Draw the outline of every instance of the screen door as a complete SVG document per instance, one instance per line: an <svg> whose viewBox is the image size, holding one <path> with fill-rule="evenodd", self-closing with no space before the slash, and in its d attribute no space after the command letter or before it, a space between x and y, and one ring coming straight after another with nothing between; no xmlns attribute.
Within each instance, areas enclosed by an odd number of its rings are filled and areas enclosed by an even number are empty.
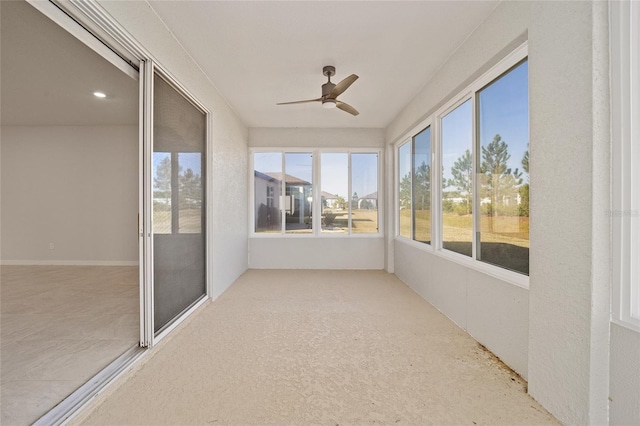
<svg viewBox="0 0 640 426"><path fill-rule="evenodd" d="M152 170L153 276L154 331L156 335L169 325L184 312L206 295L205 211L206 201L205 191L206 173L206 114L193 104L156 71L153 76L153 141Z"/></svg>

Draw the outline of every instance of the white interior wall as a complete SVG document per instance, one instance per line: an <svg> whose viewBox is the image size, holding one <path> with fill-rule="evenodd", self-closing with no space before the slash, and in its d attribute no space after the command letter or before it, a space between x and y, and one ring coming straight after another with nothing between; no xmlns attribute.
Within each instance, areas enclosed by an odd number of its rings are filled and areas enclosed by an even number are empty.
<svg viewBox="0 0 640 426"><path fill-rule="evenodd" d="M247 191L247 151L248 129L224 99L213 83L202 71L146 2L118 2L99 0L98 3L109 13L141 44L145 47L164 68L168 71L212 113L212 132L209 149L212 160L211 172L213 185L207 193L212 200L211 224L212 238L210 245L211 249L209 266L212 270L213 298L217 297L233 283L237 277L247 269L248 235L247 230Z"/></svg>
<svg viewBox="0 0 640 426"><path fill-rule="evenodd" d="M97 264L134 265L138 263L137 228L138 200L138 126L3 126L1 130L2 264ZM49 249L52 242L55 249Z"/></svg>
<svg viewBox="0 0 640 426"><path fill-rule="evenodd" d="M390 239L389 250L397 275L529 380L529 392L564 423L595 424L607 422L609 297L609 223L606 214L609 208L608 99L606 2L503 2L465 42L386 130L386 141L391 144L525 39L529 42L532 216L530 290L526 290L447 261L407 243ZM637 385L622 387L639 400ZM637 373L634 368L625 366L618 376ZM619 387L612 376L612 389ZM617 407L612 404L612 418Z"/></svg>
<svg viewBox="0 0 640 426"><path fill-rule="evenodd" d="M287 236L283 237L265 236L254 236L249 239L249 267L258 269L262 268L303 269L384 269L384 235L378 237L345 236L341 237ZM384 146L384 135L382 129L368 129L346 128L335 129L325 128L251 128L249 134L249 146L259 148L372 148L379 149ZM380 164L379 174L383 173L383 160ZM384 217L381 213L379 220L382 226ZM383 188L379 188L379 196L384 193Z"/></svg>

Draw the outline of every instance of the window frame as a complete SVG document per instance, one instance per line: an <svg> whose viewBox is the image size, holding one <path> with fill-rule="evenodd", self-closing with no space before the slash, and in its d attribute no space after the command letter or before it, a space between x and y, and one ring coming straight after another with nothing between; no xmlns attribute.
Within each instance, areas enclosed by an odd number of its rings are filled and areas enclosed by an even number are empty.
<svg viewBox="0 0 640 426"><path fill-rule="evenodd" d="M250 147L249 152L249 181L250 185L249 196L249 238L369 238L384 238L384 210L382 201L384 194L382 186L384 171L381 167L383 161L381 148L333 148L299 147L292 148L286 147ZM351 233L351 203L349 198L349 207L348 232L342 233L334 233L322 232L321 221L322 203L313 202L312 209L312 232L299 234L287 233L284 216L282 217L281 232L263 233L255 231L255 188L254 157L255 153L278 153L282 155L283 174L285 170L285 153L311 153L313 157L312 166L312 200L321 200L321 154L338 153L348 153L348 189L352 191L351 160L351 154L377 154L377 177L378 199L377 205L378 219L378 231L374 233ZM287 185L282 185L284 193Z"/></svg>
<svg viewBox="0 0 640 426"><path fill-rule="evenodd" d="M627 328L640 332L640 266L631 260L640 257L640 231L638 231L640 211L640 171L632 165L640 163L640 149L638 149L640 130L640 123L633 117L638 115L640 110L640 84L634 84L640 77L640 28L640 5L636 2L618 2L610 1L610 45L612 154L611 164L612 182L612 207L610 212L612 232L612 321Z"/></svg>
<svg viewBox="0 0 640 426"><path fill-rule="evenodd" d="M478 92L524 61L528 59L528 43L524 42L469 85L446 100L426 118L400 137L394 145L394 155L396 159L394 168L395 180L395 239L416 248L439 256L505 281L522 288L529 289L529 276L502 267L477 260L476 254L479 223L480 217L474 213L473 218L472 256L471 257L442 248L442 231L442 118L467 101L471 99L472 119L473 192L473 212L479 211L480 197L475 193L478 186L477 165L477 155L479 144L477 129L478 124L477 97ZM431 183L432 187L431 196L431 232L432 244L426 244L400 235L399 218L399 148L408 142L412 142L414 136L431 125ZM414 232L412 224L411 236Z"/></svg>

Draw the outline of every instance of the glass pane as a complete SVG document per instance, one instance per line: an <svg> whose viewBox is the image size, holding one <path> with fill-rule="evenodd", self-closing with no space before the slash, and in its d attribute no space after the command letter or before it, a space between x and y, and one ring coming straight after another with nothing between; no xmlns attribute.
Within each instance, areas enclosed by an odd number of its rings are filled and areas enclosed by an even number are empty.
<svg viewBox="0 0 640 426"><path fill-rule="evenodd" d="M358 153L351 155L352 177L352 233L378 233L378 154L374 153Z"/></svg>
<svg viewBox="0 0 640 426"><path fill-rule="evenodd" d="M312 233L312 219L311 215L312 209L312 153L285 153L285 198L284 205L286 216L286 233Z"/></svg>
<svg viewBox="0 0 640 426"><path fill-rule="evenodd" d="M481 148L478 171L478 181L480 185L480 203L481 209L479 248L476 253L479 260L529 275L529 161L528 78L527 62L525 61L480 91L478 97L479 125L479 140Z"/></svg>
<svg viewBox="0 0 640 426"><path fill-rule="evenodd" d="M153 152L153 159L154 166L153 171L153 224L154 234L171 234L172 209L171 200L172 200L171 183L172 166L171 161L171 153L165 152Z"/></svg>
<svg viewBox="0 0 640 426"><path fill-rule="evenodd" d="M431 189L430 185L431 171L431 130L429 126L413 138L413 146L414 150L413 159L413 218L414 240L430 244L431 242Z"/></svg>
<svg viewBox="0 0 640 426"><path fill-rule="evenodd" d="M203 225L202 207L203 197L201 174L202 166L202 157L201 153L178 153L179 187L179 233L201 233Z"/></svg>
<svg viewBox="0 0 640 426"><path fill-rule="evenodd" d="M398 171L399 187L398 191L399 203L399 235L404 237L411 238L412 233L411 226L411 210L412 194L411 171L411 143L407 142L400 147L398 151Z"/></svg>
<svg viewBox="0 0 640 426"><path fill-rule="evenodd" d="M443 248L469 256L472 256L473 225L472 208L472 125L471 102L470 99L442 118L442 163L443 167L442 224L442 234Z"/></svg>
<svg viewBox="0 0 640 426"><path fill-rule="evenodd" d="M348 206L347 201L349 198L348 182L349 166L347 153L321 153L321 191L322 213L322 232L333 233L348 233Z"/></svg>
<svg viewBox="0 0 640 426"><path fill-rule="evenodd" d="M282 231L281 226L281 211L280 202L282 198L282 153L254 153L254 198L255 220L255 233L279 233Z"/></svg>
<svg viewBox="0 0 640 426"><path fill-rule="evenodd" d="M153 205L154 301L154 331L159 331L206 294L205 263L205 201L203 184L206 180L205 162L206 115L197 109L168 83L156 74L154 78L154 91L153 182L154 200Z"/></svg>

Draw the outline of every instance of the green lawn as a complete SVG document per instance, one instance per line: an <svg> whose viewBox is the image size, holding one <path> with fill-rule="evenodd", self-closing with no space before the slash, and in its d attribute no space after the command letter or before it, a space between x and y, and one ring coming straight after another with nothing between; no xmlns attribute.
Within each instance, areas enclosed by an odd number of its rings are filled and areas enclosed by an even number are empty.
<svg viewBox="0 0 640 426"><path fill-rule="evenodd" d="M505 216L491 217L485 215L481 216L481 242L507 243L529 248L529 217ZM449 242L471 242L472 234L472 215L443 214L443 228L445 240ZM427 210L418 210L415 214L416 239L420 241L430 241L430 226L431 212ZM400 210L400 235L410 237L411 223L411 210Z"/></svg>

